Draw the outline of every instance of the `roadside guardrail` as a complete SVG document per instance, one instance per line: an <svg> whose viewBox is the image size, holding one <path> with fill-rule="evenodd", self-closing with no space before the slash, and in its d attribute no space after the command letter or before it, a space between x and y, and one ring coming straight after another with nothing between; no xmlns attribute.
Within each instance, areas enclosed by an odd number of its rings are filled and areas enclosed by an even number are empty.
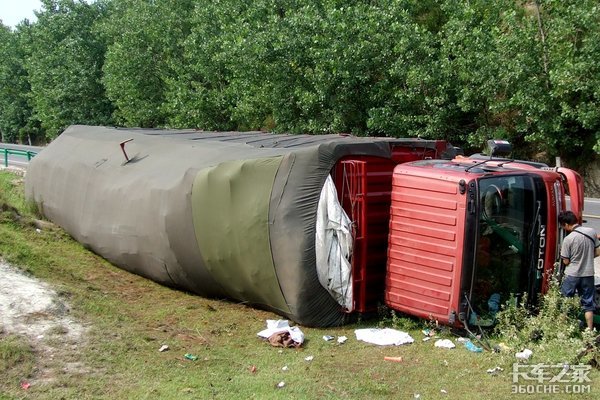
<svg viewBox="0 0 600 400"><path fill-rule="evenodd" d="M8 156L11 155L17 156L26 157L28 162L36 155L37 155L37 152L22 150L4 148L0 148L0 155L3 155L4 165L4 167L8 167Z"/></svg>

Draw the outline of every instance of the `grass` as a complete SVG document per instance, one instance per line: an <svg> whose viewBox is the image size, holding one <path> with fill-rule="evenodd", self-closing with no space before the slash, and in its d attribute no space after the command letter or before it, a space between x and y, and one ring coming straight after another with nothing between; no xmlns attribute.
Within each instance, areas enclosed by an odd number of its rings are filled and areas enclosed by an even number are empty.
<svg viewBox="0 0 600 400"><path fill-rule="evenodd" d="M10 334L2 333L0 336L0 375L6 380L14 382L18 382L23 376L27 376L33 373L35 355L30 345L24 338Z"/></svg>
<svg viewBox="0 0 600 400"><path fill-rule="evenodd" d="M31 222L37 218L33 208L23 200L22 184L15 175L0 171L0 201L5 209L16 208L19 218L5 211L0 219L0 258L23 271L50 284L70 309L69 316L85 326L84 339L71 343L60 330L56 330L52 357L40 349L41 344L4 332L0 337L0 398L71 399L233 399L413 399L417 393L421 399L443 398L456 399L511 398L512 366L516 349L503 353L471 353L460 345L451 350L434 347L434 339L424 343L422 330L431 326L428 322L386 313L374 319L343 327L321 329L301 327L307 340L299 349L283 349L272 347L255 334L265 328L266 319L280 319L277 315L223 300L204 298L162 286L117 268L85 249L59 228L37 230ZM381 347L356 341L354 329L379 326L404 328L416 339L414 344L395 347ZM596 398L600 390L600 373L592 371L591 394L577 395L578 399ZM532 363L551 361L552 350L534 348ZM322 340L322 335L347 336L349 340L343 344ZM437 332L441 338L455 338L449 330L443 329ZM487 374L486 370L498 366L505 370L497 375ZM384 356L403 357L401 362L385 361ZM188 352L199 357L191 362L182 356ZM23 381L33 382L29 389L20 388ZM171 348L163 353L157 350L165 343ZM554 394L544 398L559 398Z"/></svg>

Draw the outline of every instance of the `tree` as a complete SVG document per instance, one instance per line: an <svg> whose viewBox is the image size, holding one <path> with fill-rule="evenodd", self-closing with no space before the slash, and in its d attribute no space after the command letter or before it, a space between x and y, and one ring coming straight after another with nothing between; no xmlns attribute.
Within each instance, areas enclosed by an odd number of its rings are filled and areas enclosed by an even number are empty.
<svg viewBox="0 0 600 400"><path fill-rule="evenodd" d="M440 59L445 76L444 82L451 83L451 95L462 113L463 126L459 129L460 137L474 147L481 148L486 140L494 137L507 139L515 144L515 148L530 151L549 151L553 145L541 139L550 128L548 118L551 112L547 87L547 75L543 67L543 47L539 39L537 19L528 9L518 2L507 0L492 2L477 0L466 2L449 0L444 6L449 19L441 33L442 54Z"/></svg>
<svg viewBox="0 0 600 400"><path fill-rule="evenodd" d="M429 13L425 13L421 6L412 1L393 1L389 6L377 11L373 17L378 23L371 29L381 43L376 51L383 55L370 57L378 61L378 74L379 80L375 83L373 92L376 102L369 111L369 128L379 133L398 137L411 136L445 138L450 130L455 107L449 100L447 90L439 64L439 46L436 33L440 28L441 19L438 6L430 1Z"/></svg>
<svg viewBox="0 0 600 400"><path fill-rule="evenodd" d="M575 167L583 167L597 156L600 150L600 66L597 61L600 57L600 6L596 0L568 1L544 0L540 2L541 16L547 31L547 41L549 65L549 82L550 92L554 107L553 130L542 139L549 140L556 144L556 154L562 156Z"/></svg>
<svg viewBox="0 0 600 400"><path fill-rule="evenodd" d="M245 11L252 8L252 2L247 3L230 0L210 1L198 1L191 16L189 34L182 42L183 50L181 63L170 63L175 73L168 83L166 107L169 114L169 124L173 126L195 128L209 130L231 130L239 129L232 116L236 101L235 97L244 93L238 93L229 86L234 78L232 65L240 60L232 59L237 42L246 40L246 37L236 35L239 29L236 25Z"/></svg>
<svg viewBox="0 0 600 400"><path fill-rule="evenodd" d="M20 127L24 126L26 118L24 114L27 108L26 98L22 95L25 91L21 85L25 74L22 66L22 62L17 51L16 39L16 34L11 31L9 27L0 24L0 127L1 141L6 142L15 142L17 138Z"/></svg>
<svg viewBox="0 0 600 400"><path fill-rule="evenodd" d="M166 125L170 111L166 104L166 93L169 82L177 78L175 70L181 64L183 55L182 45L189 32L189 19L194 8L194 1L188 0L175 2L167 0L148 1L142 0L114 0L111 4L111 16L102 25L101 30L109 44L103 69L104 75L103 83L106 87L108 96L116 106L115 117L119 123L129 126L154 127Z"/></svg>
<svg viewBox="0 0 600 400"><path fill-rule="evenodd" d="M42 10L37 15L38 19L28 32L24 46L27 56L25 64L31 87L31 102L35 115L39 119L48 139L55 138L67 125L80 123L104 125L111 124L112 105L106 96L101 81L101 70L106 47L94 30L94 23L104 16L104 5L100 2L89 4L81 0L42 0Z"/></svg>
<svg viewBox="0 0 600 400"><path fill-rule="evenodd" d="M595 0L500 0L493 2L485 0L257 0L249 3L232 0L101 0L91 4L81 0L42 0L43 8L34 24L23 23L14 33L3 26L0 30L0 129L11 141L42 129L50 139L71 123L121 124L129 126L195 128L209 130L269 130L312 134L350 132L361 135L416 136L445 139L478 151L490 137L509 139L515 145L515 156L549 161L558 154L577 167L595 158L600 150L600 65L600 8Z"/></svg>

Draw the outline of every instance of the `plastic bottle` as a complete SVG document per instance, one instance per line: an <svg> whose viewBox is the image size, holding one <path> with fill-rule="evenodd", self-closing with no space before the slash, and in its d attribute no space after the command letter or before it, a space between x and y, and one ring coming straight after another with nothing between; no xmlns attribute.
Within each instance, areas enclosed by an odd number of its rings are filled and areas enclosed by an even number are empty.
<svg viewBox="0 0 600 400"><path fill-rule="evenodd" d="M474 352L483 352L483 348L477 346L470 341L468 341L464 344L467 349L468 350Z"/></svg>

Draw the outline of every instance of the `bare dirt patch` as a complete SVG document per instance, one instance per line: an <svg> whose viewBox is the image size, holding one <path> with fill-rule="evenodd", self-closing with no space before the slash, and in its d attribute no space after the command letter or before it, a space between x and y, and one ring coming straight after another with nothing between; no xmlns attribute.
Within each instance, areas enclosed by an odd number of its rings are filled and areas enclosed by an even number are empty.
<svg viewBox="0 0 600 400"><path fill-rule="evenodd" d="M84 344L86 328L70 317L68 304L47 284L29 276L0 260L0 334L12 334L24 337L29 341L39 361L35 376L27 378L31 384L51 383L56 377L62 374L74 374L87 372L85 366L78 360L79 348Z"/></svg>

